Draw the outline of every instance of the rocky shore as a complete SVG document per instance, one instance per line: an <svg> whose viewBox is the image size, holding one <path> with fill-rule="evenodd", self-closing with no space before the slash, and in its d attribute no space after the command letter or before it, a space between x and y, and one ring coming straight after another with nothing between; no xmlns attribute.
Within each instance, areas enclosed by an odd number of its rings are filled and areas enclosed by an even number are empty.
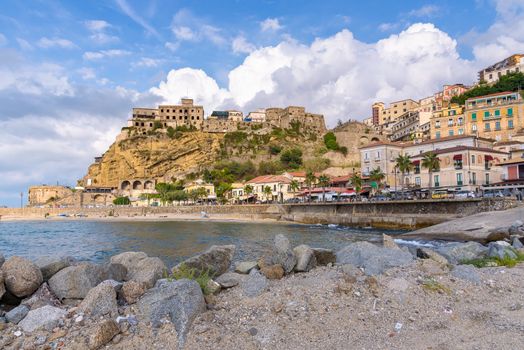
<svg viewBox="0 0 524 350"><path fill-rule="evenodd" d="M518 349L524 344L524 264L519 264L524 258L524 224L517 221L485 246L477 242L451 243L434 248L397 245L391 237L385 235L383 245L360 242L350 244L336 251L302 245L292 248L286 236L276 235L271 251L256 261L232 261L235 245L216 246L173 267L168 267L158 258L148 256L142 252L127 252L112 256L106 264L82 263L70 257L48 257L32 261L19 257L0 258L0 349L217 349L314 349L318 348L341 349Z"/></svg>

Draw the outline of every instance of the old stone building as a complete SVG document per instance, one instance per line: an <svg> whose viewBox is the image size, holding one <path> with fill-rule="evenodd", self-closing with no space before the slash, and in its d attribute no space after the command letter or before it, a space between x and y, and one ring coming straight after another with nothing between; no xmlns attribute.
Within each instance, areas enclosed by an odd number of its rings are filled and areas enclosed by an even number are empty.
<svg viewBox="0 0 524 350"><path fill-rule="evenodd" d="M286 128L292 128L293 123L299 122L303 127L308 128L319 133L325 133L326 131L324 116L320 114L315 114L306 112L304 107L296 106L289 106L285 108L266 108L266 121L275 127Z"/></svg>
<svg viewBox="0 0 524 350"><path fill-rule="evenodd" d="M31 186L29 189L28 200L30 206L35 206L44 205L49 202L71 196L73 192L70 187L61 186L57 186L41 185L39 186Z"/></svg>

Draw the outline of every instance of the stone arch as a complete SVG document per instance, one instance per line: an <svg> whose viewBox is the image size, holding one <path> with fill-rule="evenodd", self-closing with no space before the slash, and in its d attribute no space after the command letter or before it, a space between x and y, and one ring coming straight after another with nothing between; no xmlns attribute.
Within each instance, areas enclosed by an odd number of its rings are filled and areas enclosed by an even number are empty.
<svg viewBox="0 0 524 350"><path fill-rule="evenodd" d="M366 144L370 141L369 140L367 136L361 136L360 139L360 143L362 144Z"/></svg>
<svg viewBox="0 0 524 350"><path fill-rule="evenodd" d="M154 185L152 181L150 180L148 180L144 182L144 189L149 190L150 190L154 189Z"/></svg>
<svg viewBox="0 0 524 350"><path fill-rule="evenodd" d="M136 180L134 181L132 186L133 190L138 190L143 189L142 182L138 180Z"/></svg>
<svg viewBox="0 0 524 350"><path fill-rule="evenodd" d="M129 190L131 187L131 182L126 180L121 183L121 190Z"/></svg>
<svg viewBox="0 0 524 350"><path fill-rule="evenodd" d="M380 141L379 138L375 137L374 137L370 140L373 142L379 142Z"/></svg>
<svg viewBox="0 0 524 350"><path fill-rule="evenodd" d="M101 203L105 203L105 195L99 194L98 194L94 196L93 199L94 202L99 204Z"/></svg>

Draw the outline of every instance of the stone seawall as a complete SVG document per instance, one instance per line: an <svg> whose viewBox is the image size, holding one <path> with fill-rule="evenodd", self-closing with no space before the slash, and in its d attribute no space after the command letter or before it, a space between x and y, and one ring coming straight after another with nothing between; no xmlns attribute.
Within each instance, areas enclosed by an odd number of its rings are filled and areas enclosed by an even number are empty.
<svg viewBox="0 0 524 350"><path fill-rule="evenodd" d="M156 216L170 215L170 219L179 215L192 215L197 218L203 210L212 218L218 219L222 218L247 220L270 219L311 224L338 224L352 226L366 226L410 229L426 227L457 218L483 212L509 209L517 205L514 199L497 199L434 200L416 201L398 201L376 202L341 203L282 204L255 205L195 206L151 207L74 208L0 208L0 218L42 218L47 214L54 216L62 214L68 214L72 215L81 213L91 217L106 217L110 216L125 217Z"/></svg>

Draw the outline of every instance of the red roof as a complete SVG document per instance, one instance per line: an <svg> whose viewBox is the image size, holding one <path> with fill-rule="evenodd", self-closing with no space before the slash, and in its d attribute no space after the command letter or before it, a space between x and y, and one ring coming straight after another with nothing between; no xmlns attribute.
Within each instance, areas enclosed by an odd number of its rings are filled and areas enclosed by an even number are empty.
<svg viewBox="0 0 524 350"><path fill-rule="evenodd" d="M260 184L265 183L284 183L288 184L292 181L290 179L284 176L280 175L262 175L248 181L246 182L251 183L256 183Z"/></svg>
<svg viewBox="0 0 524 350"><path fill-rule="evenodd" d="M470 98L465 101L467 101L471 100L484 98L487 97L492 97L496 96L512 94L517 93L515 92L510 91L507 91L503 92L496 93L480 96Z"/></svg>
<svg viewBox="0 0 524 350"><path fill-rule="evenodd" d="M329 180L333 183L340 182L348 182L350 178L350 175L346 175L344 176L340 176L331 178L331 180Z"/></svg>

